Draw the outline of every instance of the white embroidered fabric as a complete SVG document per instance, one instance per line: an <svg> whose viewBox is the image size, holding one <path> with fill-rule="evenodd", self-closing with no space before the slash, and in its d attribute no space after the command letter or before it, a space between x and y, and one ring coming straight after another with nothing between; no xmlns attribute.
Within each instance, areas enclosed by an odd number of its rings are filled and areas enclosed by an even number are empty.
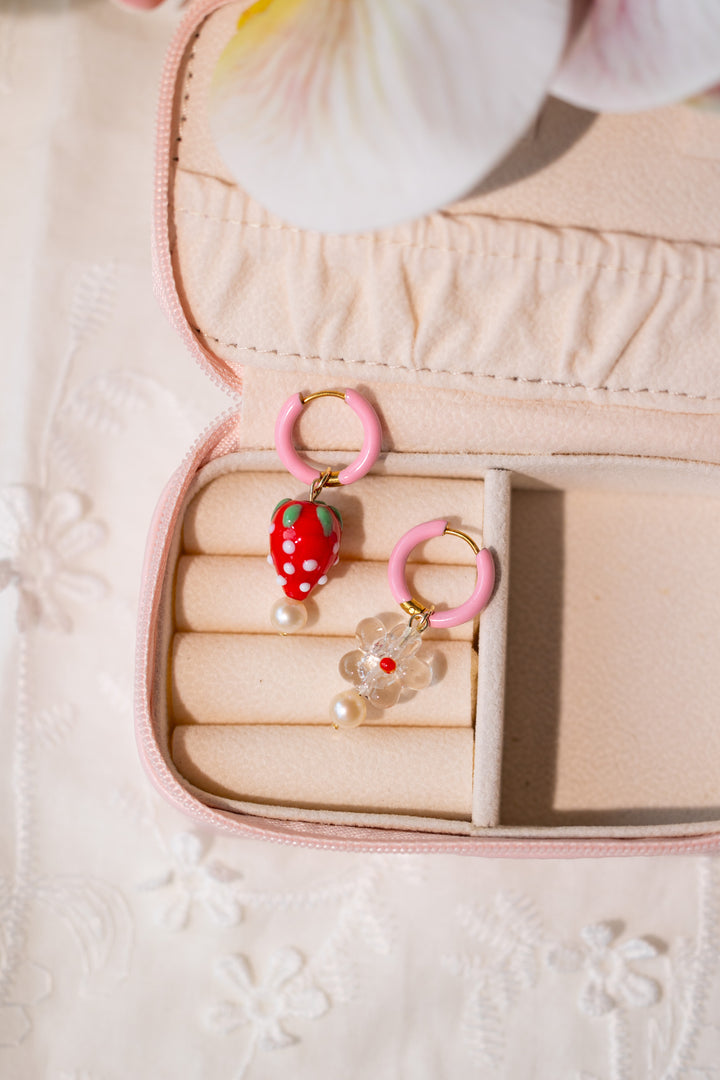
<svg viewBox="0 0 720 1080"><path fill-rule="evenodd" d="M159 491L194 437L228 403L183 351L152 297L149 248L155 96L163 55L178 14L173 7L135 17L105 1L10 0L0 12L1 250L4 342L0 519L0 623L2 662L0 829L0 1075L17 1080L118 1080L122 1078L356 1080L508 1078L512 1080L714 1080L720 1060L720 862L706 857L553 862L366 855L305 850L202 833L155 795L136 758L131 715L135 606L146 531Z"/></svg>

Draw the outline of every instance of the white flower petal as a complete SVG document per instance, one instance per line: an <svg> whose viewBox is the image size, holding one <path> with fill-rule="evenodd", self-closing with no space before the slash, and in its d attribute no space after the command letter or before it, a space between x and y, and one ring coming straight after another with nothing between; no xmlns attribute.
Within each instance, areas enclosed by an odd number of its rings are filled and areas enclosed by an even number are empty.
<svg viewBox="0 0 720 1080"><path fill-rule="evenodd" d="M272 5L255 4L245 12L214 73L210 102L211 124L220 152L242 186L272 212L302 227L327 231L354 231L379 228L418 217L466 193L513 145L537 112L564 46L569 10L568 0L507 0L500 5L487 0L406 0L401 4L388 0L273 0Z"/></svg>
<svg viewBox="0 0 720 1080"><path fill-rule="evenodd" d="M160 888L164 888L171 883L174 877L173 871L169 868L159 872L157 874L142 881L137 885L138 890L145 892L155 891Z"/></svg>
<svg viewBox="0 0 720 1080"><path fill-rule="evenodd" d="M38 597L35 593L20 586L18 590L18 602L16 620L18 628L22 633L32 629L43 621L52 629L60 629L65 630L69 629L67 617L58 610L54 601L49 597L47 617Z"/></svg>
<svg viewBox="0 0 720 1080"><path fill-rule="evenodd" d="M206 845L196 833L190 832L182 832L174 835L170 843L170 849L179 866L184 870L195 869L202 860Z"/></svg>
<svg viewBox="0 0 720 1080"><path fill-rule="evenodd" d="M247 1016L242 1004L224 1001L208 1009L205 1015L205 1025L212 1033L225 1035L229 1034L241 1026L247 1023Z"/></svg>
<svg viewBox="0 0 720 1080"><path fill-rule="evenodd" d="M616 951L627 960L632 960L651 959L658 955L658 948L648 940L643 938L633 938L627 940L616 946Z"/></svg>
<svg viewBox="0 0 720 1080"><path fill-rule="evenodd" d="M0 542L9 553L15 553L19 547L20 538L35 532L40 513L41 497L39 490L29 485L8 485L0 491Z"/></svg>
<svg viewBox="0 0 720 1080"><path fill-rule="evenodd" d="M259 1036L258 1043L259 1048L263 1051L270 1051L285 1048L298 1042L297 1037L291 1035L285 1031L277 1020L273 1020L267 1019L262 1025Z"/></svg>
<svg viewBox="0 0 720 1080"><path fill-rule="evenodd" d="M306 1019L317 1019L328 1011L330 1004L328 997L323 991L316 987L308 987L296 990L290 987L285 996L285 1003L288 1014Z"/></svg>
<svg viewBox="0 0 720 1080"><path fill-rule="evenodd" d="M13 1004L0 1006L0 1047L14 1047L20 1045L30 1032L32 1028L31 1020L26 1009L19 1005Z"/></svg>
<svg viewBox="0 0 720 1080"><path fill-rule="evenodd" d="M707 89L720 80L720 6L715 0L632 0L594 0L583 25L560 66L551 89L555 95L583 108L614 112L642 110L676 102Z"/></svg>
<svg viewBox="0 0 720 1080"><path fill-rule="evenodd" d="M634 1008L650 1007L660 999L660 986L655 980L635 972L627 971L619 981L615 992L621 1003L627 1007Z"/></svg>
<svg viewBox="0 0 720 1080"><path fill-rule="evenodd" d="M592 979L584 985L578 1000L579 1009L587 1015L593 1017L598 1017L606 1014L615 1008L615 1001L609 994L600 980Z"/></svg>
<svg viewBox="0 0 720 1080"><path fill-rule="evenodd" d="M549 951L547 957L547 964L553 969L562 973L568 973L577 972L582 967L585 956L584 951L577 947L560 944L552 947Z"/></svg>
<svg viewBox="0 0 720 1080"><path fill-rule="evenodd" d="M7 587L13 582L15 575L13 569L11 559L0 560L0 591L4 590Z"/></svg>
<svg viewBox="0 0 720 1080"><path fill-rule="evenodd" d="M85 604L99 601L108 595L108 584L101 578L95 574L66 569L57 572L51 580L54 586L73 601Z"/></svg>
<svg viewBox="0 0 720 1080"><path fill-rule="evenodd" d="M68 529L84 517L84 504L82 499L75 491L65 490L52 494L46 501L41 516L38 534L42 542L52 546L56 546L56 542Z"/></svg>
<svg viewBox="0 0 720 1080"><path fill-rule="evenodd" d="M609 947L616 935L612 926L608 923L589 924L580 930L580 937L589 947L595 950L603 950Z"/></svg>
<svg viewBox="0 0 720 1080"><path fill-rule="evenodd" d="M216 965L216 973L227 981L235 990L239 990L243 997L252 994L254 987L254 981L249 964L245 956L238 954L229 954L219 959Z"/></svg>
<svg viewBox="0 0 720 1080"><path fill-rule="evenodd" d="M217 925L227 928L238 925L242 918L242 909L237 899L230 894L228 890L223 889L220 885L204 893L202 900L204 906Z"/></svg>
<svg viewBox="0 0 720 1080"><path fill-rule="evenodd" d="M205 872L208 877L214 881L221 883L228 883L236 881L240 879L242 875L239 871L218 860L214 860L207 863L205 867Z"/></svg>
<svg viewBox="0 0 720 1080"><path fill-rule="evenodd" d="M52 974L44 967L29 961L23 961L20 966L13 981L12 997L26 1005L36 1004L49 996L53 987Z"/></svg>
<svg viewBox="0 0 720 1080"><path fill-rule="evenodd" d="M266 978L263 984L271 988L278 988L297 974L302 969L304 962L303 958L299 951L291 947L287 947L279 950L271 957Z"/></svg>
<svg viewBox="0 0 720 1080"><path fill-rule="evenodd" d="M177 932L188 926L191 904L190 896L183 890L166 905L159 909L157 920L159 924L168 931Z"/></svg>
<svg viewBox="0 0 720 1080"><path fill-rule="evenodd" d="M101 522L92 520L84 520L74 524L63 533L55 538L53 547L65 562L70 561L89 550L100 545L105 541L107 534L106 528Z"/></svg>

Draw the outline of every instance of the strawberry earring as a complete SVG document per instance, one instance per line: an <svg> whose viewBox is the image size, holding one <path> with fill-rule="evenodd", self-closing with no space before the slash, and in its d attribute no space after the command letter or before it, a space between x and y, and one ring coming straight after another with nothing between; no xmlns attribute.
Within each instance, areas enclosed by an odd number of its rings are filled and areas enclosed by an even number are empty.
<svg viewBox="0 0 720 1080"><path fill-rule="evenodd" d="M403 690L421 690L430 685L432 674L430 666L419 654L422 643L421 635L428 628L450 628L471 620L482 611L492 595L495 577L495 566L490 550L479 548L472 538L461 531L449 528L447 520L437 519L416 526L403 535L392 551L387 567L391 594L409 618L388 630L380 619L373 617L363 619L356 628L356 637L359 647L343 656L339 663L340 674L355 687L337 694L330 704L330 718L334 728L354 728L365 722L368 703L384 710L396 704ZM406 565L409 554L421 542L443 535L454 535L464 540L471 548L475 557L477 573L475 587L470 597L462 604L452 609L436 611L433 605L425 605L413 598L406 581Z"/></svg>
<svg viewBox="0 0 720 1080"><path fill-rule="evenodd" d="M303 397L298 393L289 398L280 410L275 427L275 443L279 457L292 476L310 487L310 499L283 499L273 510L270 527L270 551L268 562L274 567L285 596L272 605L271 616L272 625L283 635L302 631L307 621L307 610L303 602L315 587L325 584L329 570L338 562L343 520L337 508L318 500L325 487L345 486L363 477L373 465L381 449L381 429L378 417L371 405L356 391L349 389L344 391L324 390ZM292 435L295 422L306 405L321 397L341 398L361 420L364 434L362 448L353 462L339 472L328 469L321 471L300 460L293 444Z"/></svg>

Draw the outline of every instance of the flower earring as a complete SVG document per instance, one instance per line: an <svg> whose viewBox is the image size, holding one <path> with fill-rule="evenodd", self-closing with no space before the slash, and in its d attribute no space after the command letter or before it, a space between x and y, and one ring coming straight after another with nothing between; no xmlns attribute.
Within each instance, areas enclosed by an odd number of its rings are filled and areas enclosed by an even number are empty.
<svg viewBox="0 0 720 1080"><path fill-rule="evenodd" d="M368 703L382 710L396 704L403 690L420 690L428 687L433 677L429 664L418 653L422 644L422 633L428 628L450 628L471 620L485 607L493 591L495 576L494 558L487 549L481 548L465 533L449 528L446 520L437 519L416 526L405 534L394 547L388 563L389 586L393 597L410 617L408 622L402 621L388 631L380 619L373 617L363 619L356 628L356 636L360 647L344 655L339 662L340 675L353 684L354 689L341 692L331 702L330 715L334 728L352 728L361 725L366 717ZM408 555L419 543L443 535L454 535L464 540L474 552L477 570L476 584L473 593L461 606L437 612L432 605L425 605L413 598L407 585L405 572Z"/></svg>
<svg viewBox="0 0 720 1080"><path fill-rule="evenodd" d="M345 486L363 477L373 465L381 449L381 426L374 408L356 391L348 389L344 391L324 390L305 396L295 394L287 400L281 409L275 425L275 443L280 460L295 478L310 487L310 499L283 499L273 510L270 527L270 550L268 561L274 568L285 595L272 606L271 622L282 635L301 631L307 622L307 610L303 602L315 587L325 584L329 569L338 562L343 520L337 508L318 500L324 487ZM361 420L364 436L360 452L351 464L338 472L328 469L321 472L301 460L293 445L292 434L295 421L308 403L323 397L341 398Z"/></svg>

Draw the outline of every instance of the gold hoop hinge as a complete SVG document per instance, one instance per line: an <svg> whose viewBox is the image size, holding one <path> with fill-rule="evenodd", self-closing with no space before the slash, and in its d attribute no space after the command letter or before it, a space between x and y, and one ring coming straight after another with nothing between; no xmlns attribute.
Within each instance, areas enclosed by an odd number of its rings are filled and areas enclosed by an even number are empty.
<svg viewBox="0 0 720 1080"><path fill-rule="evenodd" d="M473 539L462 531L446 527L442 535L453 535L465 541L471 548L476 556L479 554L480 549Z"/></svg>
<svg viewBox="0 0 720 1080"><path fill-rule="evenodd" d="M402 602L400 606L409 616L409 621L410 625L417 624L417 628L421 633L428 627L430 618L435 610L434 605L427 606L422 604L411 597L409 600Z"/></svg>

